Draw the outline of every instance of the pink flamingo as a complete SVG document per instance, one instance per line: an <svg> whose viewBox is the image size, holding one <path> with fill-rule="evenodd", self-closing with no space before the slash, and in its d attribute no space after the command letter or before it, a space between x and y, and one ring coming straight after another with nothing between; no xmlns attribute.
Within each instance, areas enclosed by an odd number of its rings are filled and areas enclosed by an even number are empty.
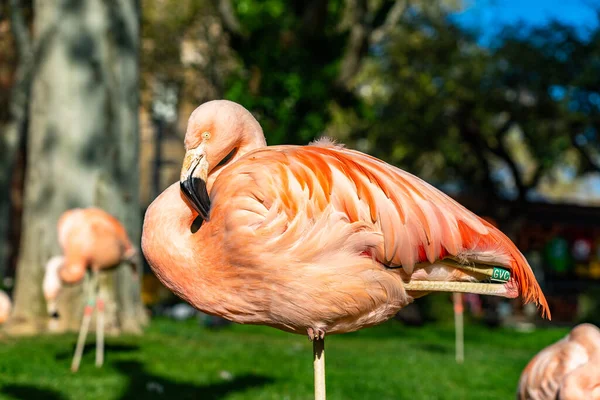
<svg viewBox="0 0 600 400"><path fill-rule="evenodd" d="M324 335L354 331L386 321L415 299L433 291L466 292L513 297L521 296L540 305L544 314L550 316L546 301L525 258L504 234L419 178L365 154L322 140L307 146L267 146L260 125L244 107L230 101L212 101L199 106L190 117L185 138L186 153L179 183L169 187L150 205L145 217L142 241L143 252L159 279L176 294L205 313L217 315L238 323L266 325L297 334L307 334L313 342L316 398L325 398L324 353Z"/></svg>
<svg viewBox="0 0 600 400"><path fill-rule="evenodd" d="M85 280L86 305L71 368L74 372L78 370L93 311L97 309L97 329L96 366L102 366L104 357L104 301L98 294L98 275L100 271L114 268L122 262L129 262L137 275L137 252L128 237L125 228L115 217L98 208L67 210L58 220L58 239L63 252L62 256L54 256L46 263L46 271L43 282L43 290L47 305L48 314L54 321L59 317L56 305L56 301L63 283L74 284ZM91 271L91 277L88 276L87 271Z"/></svg>
<svg viewBox="0 0 600 400"><path fill-rule="evenodd" d="M0 290L0 324L2 324L6 322L9 318L12 310L12 303L10 297L4 291Z"/></svg>
<svg viewBox="0 0 600 400"><path fill-rule="evenodd" d="M579 324L566 337L542 350L528 363L521 376L518 387L518 400L577 400L581 399L600 400L600 330L592 324Z"/></svg>

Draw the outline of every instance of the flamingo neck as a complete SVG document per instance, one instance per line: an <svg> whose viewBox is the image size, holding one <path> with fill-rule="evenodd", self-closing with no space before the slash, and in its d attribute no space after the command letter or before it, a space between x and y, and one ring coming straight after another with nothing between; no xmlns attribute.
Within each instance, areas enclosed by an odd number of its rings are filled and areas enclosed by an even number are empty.
<svg viewBox="0 0 600 400"><path fill-rule="evenodd" d="M205 313L216 314L220 312L225 294L222 285L218 284L223 278L223 271L230 270L218 253L215 244L211 245L212 227L208 225L214 222L206 223L193 234L192 225L196 217L182 199L178 183L175 183L163 192L150 206L145 215L142 238L142 250L153 271L163 284L177 295Z"/></svg>
<svg viewBox="0 0 600 400"><path fill-rule="evenodd" d="M246 153L255 149L264 147L267 145L265 137L262 129L260 125L256 119L250 114L244 118L245 120L243 124L244 128L242 133L239 147L240 149L239 153Z"/></svg>
<svg viewBox="0 0 600 400"><path fill-rule="evenodd" d="M62 281L60 277L59 271L63 268L64 256L55 256L50 259L46 265L43 281L43 285L44 295L47 301L52 301L56 299L62 287Z"/></svg>

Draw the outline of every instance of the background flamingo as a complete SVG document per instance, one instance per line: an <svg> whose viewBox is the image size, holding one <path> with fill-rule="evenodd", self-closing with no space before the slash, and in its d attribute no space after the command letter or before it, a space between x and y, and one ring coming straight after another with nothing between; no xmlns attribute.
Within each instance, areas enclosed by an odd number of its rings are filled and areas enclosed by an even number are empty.
<svg viewBox="0 0 600 400"><path fill-rule="evenodd" d="M98 294L99 285L98 274L101 270L114 268L124 261L130 263L136 273L137 261L137 252L128 237L125 228L115 217L98 208L67 210L60 218L58 222L58 239L64 255L52 257L46 265L46 271L43 283L44 296L46 300L48 313L52 321L59 317L56 305L56 301L63 283L72 284L85 280L85 292L86 304L71 369L76 372L79 367L85 340L93 312L97 309L97 334L96 365L100 367L103 363L104 347L103 343L104 325L104 301ZM92 272L90 277L88 271Z"/></svg>
<svg viewBox="0 0 600 400"><path fill-rule="evenodd" d="M523 400L553 400L600 399L600 330L592 324L582 324L575 327L566 337L544 349L531 360L522 373L518 388L518 399Z"/></svg>
<svg viewBox="0 0 600 400"><path fill-rule="evenodd" d="M9 296L4 291L0 290L0 324L2 324L6 322L10 316L12 308L12 302Z"/></svg>
<svg viewBox="0 0 600 400"><path fill-rule="evenodd" d="M540 305L544 314L549 315L546 301L525 259L510 240L498 230L419 178L365 154L322 140L309 146L266 146L261 127L251 114L240 105L226 101L213 101L201 105L191 114L185 138L186 152L179 185L171 185L150 205L145 217L142 241L143 252L158 277L168 288L200 310L240 323L261 324L298 334L307 334L313 342L315 357L315 397L325 398L323 349L325 334L350 332L386 321L415 299L432 291L468 292L512 297L521 296ZM492 284L490 278L498 278L502 283Z"/></svg>

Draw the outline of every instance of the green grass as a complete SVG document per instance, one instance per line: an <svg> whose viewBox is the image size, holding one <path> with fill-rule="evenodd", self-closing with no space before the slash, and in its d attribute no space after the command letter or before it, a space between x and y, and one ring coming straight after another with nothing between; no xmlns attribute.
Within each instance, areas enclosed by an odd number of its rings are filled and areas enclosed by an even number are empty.
<svg viewBox="0 0 600 400"><path fill-rule="evenodd" d="M215 331L199 327L196 321L178 323L166 320L154 320L143 337L107 338L106 363L102 369L95 369L93 341L87 345L79 374L68 371L76 335L50 336L20 339L8 339L0 343L0 398L5 399L266 399L311 399L313 390L311 345L305 337L288 334L264 327L235 326ZM543 347L566 335L567 329L544 329L529 334L502 329L494 330L468 324L465 335L466 361L462 366L454 362L454 333L451 326L429 326L422 328L407 328L396 322L390 322L384 325L355 333L327 338L327 379L328 399L512 399L520 372L532 356ZM163 392L159 394L154 388L160 386Z"/></svg>

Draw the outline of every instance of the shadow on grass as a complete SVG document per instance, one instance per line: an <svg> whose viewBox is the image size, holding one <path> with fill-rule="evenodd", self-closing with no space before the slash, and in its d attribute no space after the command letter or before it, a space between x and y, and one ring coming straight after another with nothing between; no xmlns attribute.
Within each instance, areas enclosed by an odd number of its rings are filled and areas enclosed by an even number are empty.
<svg viewBox="0 0 600 400"><path fill-rule="evenodd" d="M105 354L115 353L119 353L134 352L139 350L139 346L135 345L123 344L105 344ZM73 356L75 348L75 343L68 351L62 351L56 354L55 359L60 360L71 359ZM96 349L96 343L86 343L83 350L83 356L91 352L95 353Z"/></svg>
<svg viewBox="0 0 600 400"><path fill-rule="evenodd" d="M60 393L53 390L28 385L10 384L2 386L0 393L7 396L11 399L22 400L33 400L37 399L52 400L65 400L66 398Z"/></svg>
<svg viewBox="0 0 600 400"><path fill-rule="evenodd" d="M120 398L121 400L138 399L142 398L145 399L204 399L209 400L222 398L228 394L234 392L241 392L254 387L259 387L273 383L274 379L269 377L251 374L233 377L232 379L217 383L202 385L197 385L187 382L177 382L160 376L154 375L146 371L141 363L137 361L120 361L113 364L113 367L129 379L128 386Z"/></svg>
<svg viewBox="0 0 600 400"><path fill-rule="evenodd" d="M453 352L453 349L447 346L442 345L434 343L422 343L424 344L419 344L415 346L417 347L424 351L429 353L444 354L449 354Z"/></svg>

